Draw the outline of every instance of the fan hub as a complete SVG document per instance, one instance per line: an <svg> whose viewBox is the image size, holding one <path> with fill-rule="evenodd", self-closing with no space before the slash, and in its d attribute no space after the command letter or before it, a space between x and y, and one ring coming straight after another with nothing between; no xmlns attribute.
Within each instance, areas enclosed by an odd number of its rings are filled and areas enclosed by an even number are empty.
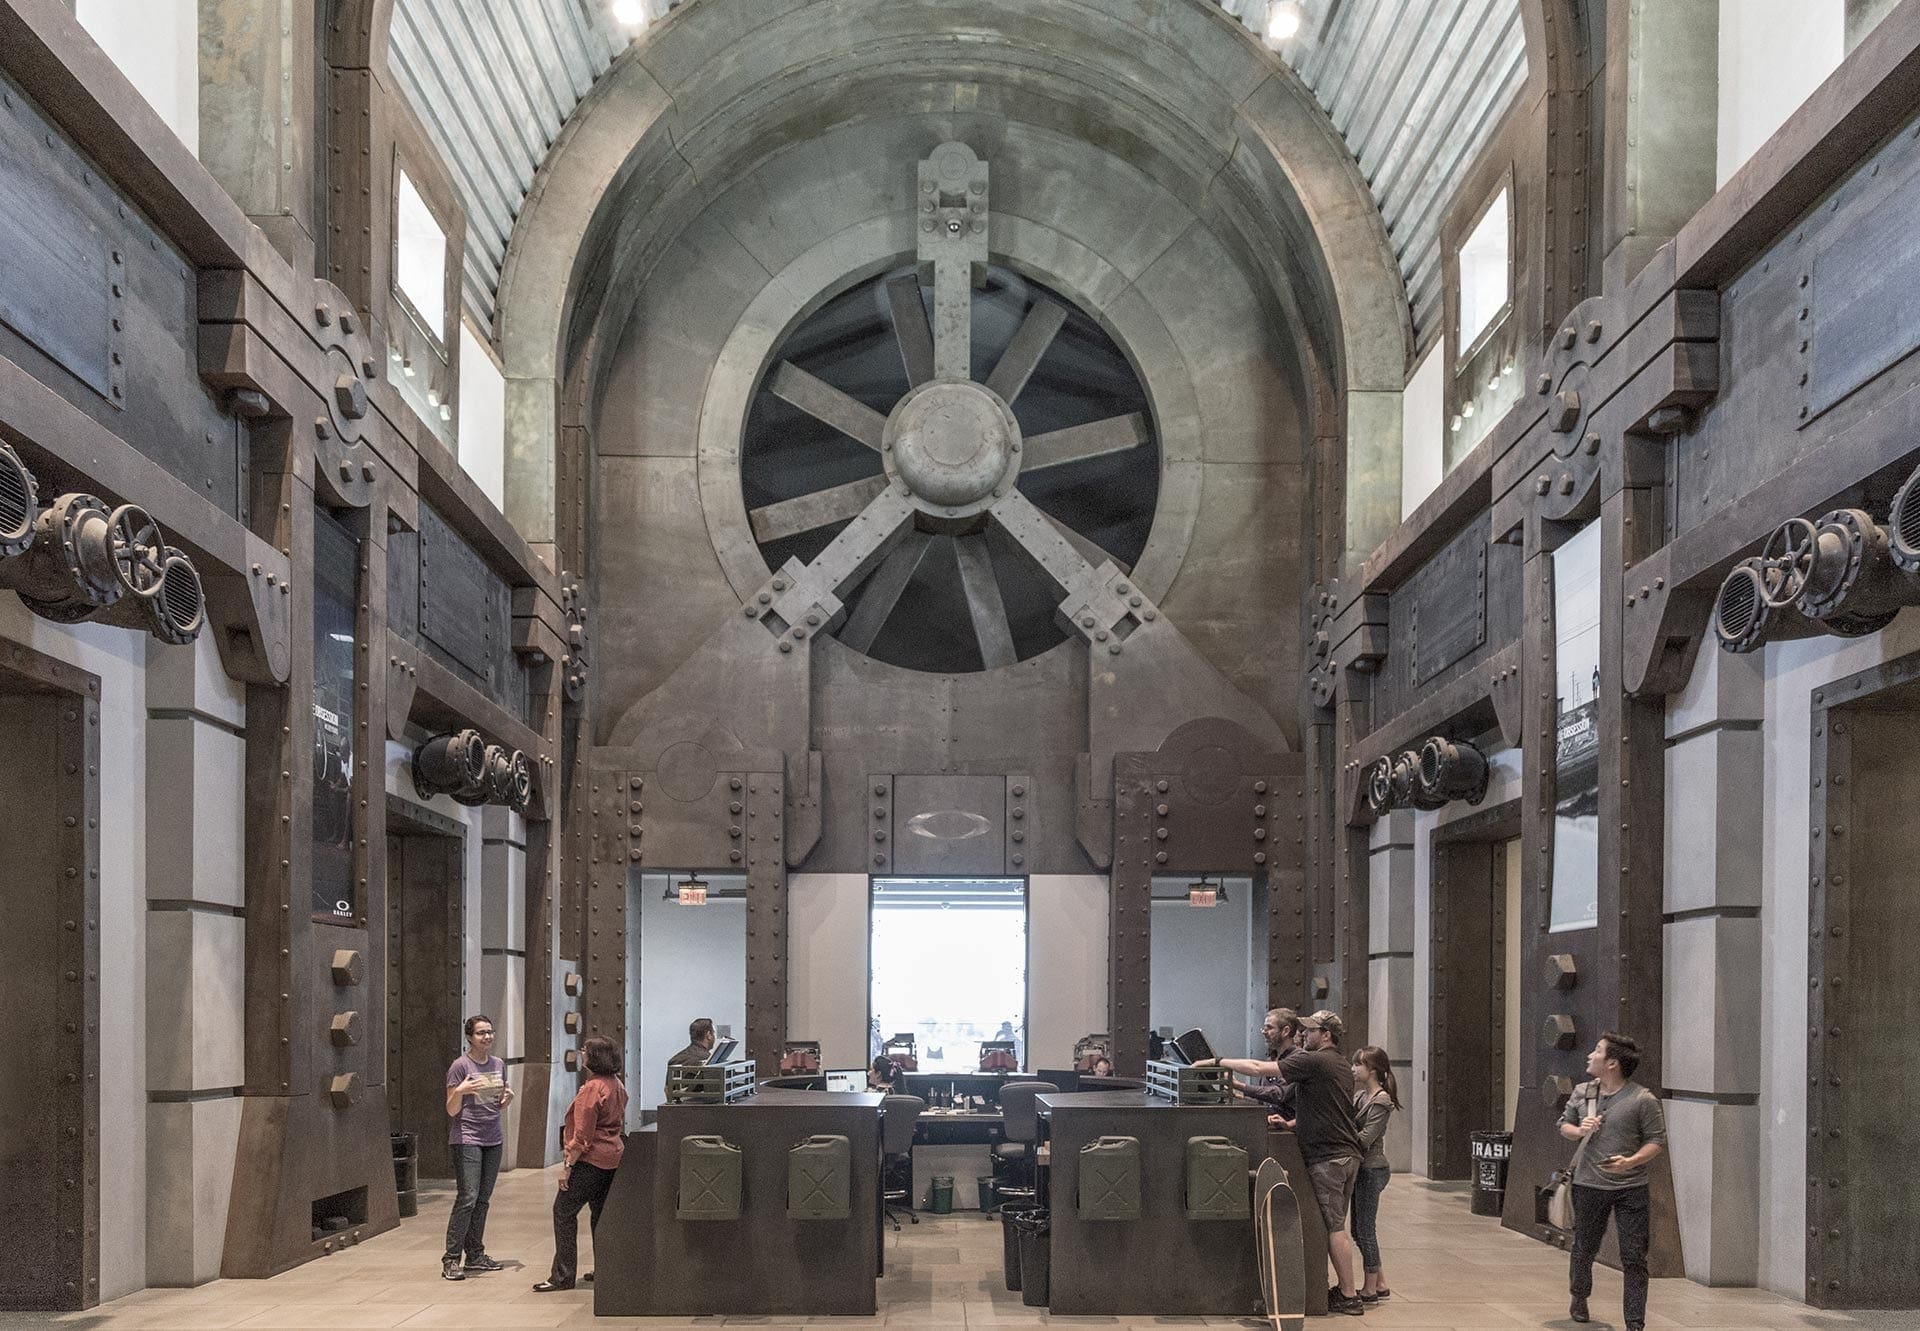
<svg viewBox="0 0 1920 1331"><path fill-rule="evenodd" d="M975 505L1011 483L1019 465L1020 430L1011 410L999 396L981 384L965 381L936 380L920 385L901 399L887 420L882 446L888 471L906 484L916 498L941 510Z"/></svg>

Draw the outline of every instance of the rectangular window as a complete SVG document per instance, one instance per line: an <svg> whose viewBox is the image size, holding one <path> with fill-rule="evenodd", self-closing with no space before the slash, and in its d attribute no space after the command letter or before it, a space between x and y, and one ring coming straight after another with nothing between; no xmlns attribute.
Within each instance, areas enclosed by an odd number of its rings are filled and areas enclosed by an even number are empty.
<svg viewBox="0 0 1920 1331"><path fill-rule="evenodd" d="M395 200L395 249L394 288L404 297L437 346L443 343L446 315L445 289L446 283L447 238L444 231L404 168L396 171Z"/></svg>
<svg viewBox="0 0 1920 1331"><path fill-rule="evenodd" d="M1022 879L875 879L872 883L869 1010L872 1055L896 1035L912 1035L919 1071L968 1072L979 1068L982 1042L1013 1040L1019 1065L1026 1067L1027 895Z"/></svg>
<svg viewBox="0 0 1920 1331"><path fill-rule="evenodd" d="M1483 336L1499 324L1511 303L1511 262L1509 189L1503 188L1495 196L1462 245L1459 255L1459 315L1458 354L1462 363L1472 356Z"/></svg>
<svg viewBox="0 0 1920 1331"><path fill-rule="evenodd" d="M312 909L316 920L354 924L359 906L355 883L353 814L355 669L360 548L358 539L326 510L316 509L314 539L313 794L312 807Z"/></svg>

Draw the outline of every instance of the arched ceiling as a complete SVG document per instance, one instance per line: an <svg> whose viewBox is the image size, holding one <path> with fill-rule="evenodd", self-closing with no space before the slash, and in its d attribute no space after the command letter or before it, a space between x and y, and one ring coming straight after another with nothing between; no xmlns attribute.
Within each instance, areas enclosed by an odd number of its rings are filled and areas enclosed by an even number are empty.
<svg viewBox="0 0 1920 1331"><path fill-rule="evenodd" d="M1415 328L1423 336L1440 309L1439 221L1457 180L1477 155L1526 77L1519 0L1303 0L1305 23L1279 51L1313 93L1351 149L1381 209L1409 294ZM468 216L465 287L467 305L490 323L508 239L536 172L569 114L635 35L611 17L608 0L394 0L390 61L403 90L448 162ZM1264 32L1271 0L1212 0L1254 33ZM650 14L659 17L680 0L643 0Z"/></svg>

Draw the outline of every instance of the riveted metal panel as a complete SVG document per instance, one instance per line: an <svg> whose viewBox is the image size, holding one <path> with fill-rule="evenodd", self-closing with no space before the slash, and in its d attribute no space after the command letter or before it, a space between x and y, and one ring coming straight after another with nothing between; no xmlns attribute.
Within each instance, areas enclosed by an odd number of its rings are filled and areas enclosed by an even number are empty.
<svg viewBox="0 0 1920 1331"><path fill-rule="evenodd" d="M1410 583L1405 595L1409 620L1412 680L1415 686L1423 685L1482 646L1486 640L1486 615L1487 525L1476 521L1454 538Z"/></svg>
<svg viewBox="0 0 1920 1331"><path fill-rule="evenodd" d="M746 980L747 992L747 1051L763 1076L777 1073L786 1032L788 981L787 877L783 844L784 780L779 773L760 773L747 776L746 866L747 870Z"/></svg>
<svg viewBox="0 0 1920 1331"><path fill-rule="evenodd" d="M929 775L900 774L892 779L893 872L905 876L990 876L1004 872L1009 851L1007 838L1009 814L1007 780L1001 776Z"/></svg>
<svg viewBox="0 0 1920 1331"><path fill-rule="evenodd" d="M629 880L640 839L632 834L637 823L628 812L628 786L637 774L621 771L605 771L590 774L587 801L589 841L585 851L586 882L582 968L586 986L585 1017L588 1030L611 1039L617 1048L627 1048L628 1010L627 973L628 931L626 925Z"/></svg>
<svg viewBox="0 0 1920 1331"><path fill-rule="evenodd" d="M492 693L496 680L495 647L505 637L507 589L476 552L432 508L423 504L420 510L418 627L420 636L472 682Z"/></svg>

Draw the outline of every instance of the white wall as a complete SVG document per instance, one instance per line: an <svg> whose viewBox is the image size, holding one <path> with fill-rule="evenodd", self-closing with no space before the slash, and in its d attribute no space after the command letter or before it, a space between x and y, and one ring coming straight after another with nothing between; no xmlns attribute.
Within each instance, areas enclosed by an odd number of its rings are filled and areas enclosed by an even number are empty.
<svg viewBox="0 0 1920 1331"><path fill-rule="evenodd" d="M1414 370L1402 398L1402 517L1411 513L1439 484L1444 474L1444 377L1442 372L1444 339L1437 339Z"/></svg>
<svg viewBox="0 0 1920 1331"><path fill-rule="evenodd" d="M1253 937L1250 921L1251 884L1246 878L1227 879L1227 900L1209 908L1194 908L1183 900L1155 901L1151 908L1151 969L1150 1024L1155 1028L1170 1027L1177 1033L1193 1027L1203 1029L1218 1052L1231 1057L1259 1049L1258 1026L1248 1027L1248 997ZM1156 890L1166 894L1176 885L1163 881Z"/></svg>
<svg viewBox="0 0 1920 1331"><path fill-rule="evenodd" d="M501 370L487 346L478 338L464 317L460 324L457 455L462 466L497 507L504 509L504 485L505 381Z"/></svg>
<svg viewBox="0 0 1920 1331"><path fill-rule="evenodd" d="M1085 1035L1109 1030L1108 967L1109 904L1107 878L1099 875L1033 875L1029 881L1028 1068L1069 1066L1075 1042Z"/></svg>
<svg viewBox="0 0 1920 1331"><path fill-rule="evenodd" d="M1716 185L1724 184L1838 65L1844 52L1844 0L1720 0Z"/></svg>
<svg viewBox="0 0 1920 1331"><path fill-rule="evenodd" d="M146 1013L146 665L151 636L134 630L83 624L61 626L36 618L12 595L0 593L0 640L18 642L101 678L100 975L100 1297L104 1302L146 1286L147 1064Z"/></svg>
<svg viewBox="0 0 1920 1331"><path fill-rule="evenodd" d="M788 1037L820 1041L823 1069L863 1067L868 1061L868 989L870 930L870 892L867 874L794 874L789 879Z"/></svg>
<svg viewBox="0 0 1920 1331"><path fill-rule="evenodd" d="M627 1074L630 1115L656 1108L663 1097L667 1059L687 1045L689 1022L703 1015L744 1041L746 1033L745 899L719 897L720 889L738 890L745 879L720 875L705 875L713 893L705 906L684 906L662 899L673 876L647 872L637 877L638 904L629 899L628 916L640 920L639 1061Z"/></svg>
<svg viewBox="0 0 1920 1331"><path fill-rule="evenodd" d="M199 123L198 0L78 0L74 7L77 19L191 152L197 152Z"/></svg>

